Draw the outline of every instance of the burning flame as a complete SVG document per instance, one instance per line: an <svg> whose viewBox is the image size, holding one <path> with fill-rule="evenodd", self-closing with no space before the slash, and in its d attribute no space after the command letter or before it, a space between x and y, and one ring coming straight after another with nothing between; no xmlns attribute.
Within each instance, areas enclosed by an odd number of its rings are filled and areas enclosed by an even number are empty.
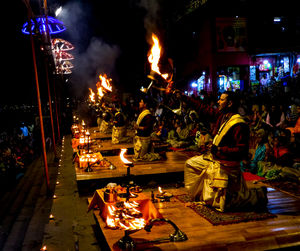
<svg viewBox="0 0 300 251"><path fill-rule="evenodd" d="M152 70L160 75L165 79L169 78L168 77L168 74L161 74L158 64L159 64L159 62L161 54L161 47L158 39L156 35L154 34L152 34L152 38L153 44L151 50L151 52L148 58L149 63L151 64L151 68Z"/></svg>
<svg viewBox="0 0 300 251"><path fill-rule="evenodd" d="M103 90L101 85L100 87L97 88L98 92L98 95L101 99L104 95Z"/></svg>
<svg viewBox="0 0 300 251"><path fill-rule="evenodd" d="M89 88L90 92L89 99L90 97L91 102L94 102L95 104L95 94L91 88Z"/></svg>
<svg viewBox="0 0 300 251"><path fill-rule="evenodd" d="M116 209L113 205L109 205L108 208L109 213L112 217L115 213Z"/></svg>
<svg viewBox="0 0 300 251"><path fill-rule="evenodd" d="M99 78L101 83L100 83L102 87L106 90L110 92L112 92L112 86L110 82L112 81L112 79L108 79L106 74L101 75L100 73Z"/></svg>
<svg viewBox="0 0 300 251"><path fill-rule="evenodd" d="M159 185L158 190L158 191L160 194L164 193L161 187Z"/></svg>
<svg viewBox="0 0 300 251"><path fill-rule="evenodd" d="M135 217L135 215L141 215L140 211L135 208L139 206L138 202L132 201L134 202L124 202L124 207L120 209L112 205L108 205L107 210L108 208L108 214L106 218L106 223L108 227L113 228L117 228L125 230L136 230L141 229L145 227L146 223L145 218L144 220L141 216Z"/></svg>
<svg viewBox="0 0 300 251"><path fill-rule="evenodd" d="M98 158L97 157L93 155L88 154L86 155L82 155L79 157L79 161L82 162L88 162L93 163L97 162Z"/></svg>
<svg viewBox="0 0 300 251"><path fill-rule="evenodd" d="M121 149L120 157L124 164L132 164L132 162L131 162L124 157L124 155L127 151L127 149Z"/></svg>
<svg viewBox="0 0 300 251"><path fill-rule="evenodd" d="M131 223L130 226L134 229L139 229L144 228L146 224L145 219L141 218L135 218L134 220L129 223Z"/></svg>
<svg viewBox="0 0 300 251"><path fill-rule="evenodd" d="M117 219L113 217L107 216L106 223L108 227L112 228L116 228L117 226Z"/></svg>

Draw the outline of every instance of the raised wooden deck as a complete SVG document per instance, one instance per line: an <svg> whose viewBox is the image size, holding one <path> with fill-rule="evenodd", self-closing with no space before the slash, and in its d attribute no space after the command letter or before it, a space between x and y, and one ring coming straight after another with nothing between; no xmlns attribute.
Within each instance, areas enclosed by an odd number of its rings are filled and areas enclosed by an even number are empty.
<svg viewBox="0 0 300 251"><path fill-rule="evenodd" d="M159 243L150 241L162 237L166 237L175 231L169 224L153 227L150 233L142 230L130 235L136 244L135 250L252 250L267 250L283 248L300 245L300 200L268 187L268 196L269 200L268 207L270 212L277 215L277 218L235 224L214 226L202 217L173 197L170 202L156 203L155 205L159 212L166 218L171 220L188 236L188 240L183 242L169 242ZM124 236L124 231L108 229L102 220L99 215L99 210L94 210L94 214L97 224L100 228L106 241L103 245L104 250L120 250L116 242ZM175 195L185 193L184 188L168 190ZM149 197L150 192L144 194Z"/></svg>
<svg viewBox="0 0 300 251"><path fill-rule="evenodd" d="M91 139L110 140L109 139L111 140L112 136L112 134L110 133L102 133L100 132L98 127L91 127L93 128L89 128L89 130L91 134ZM127 130L127 136L131 137L133 138L135 134L134 130Z"/></svg>

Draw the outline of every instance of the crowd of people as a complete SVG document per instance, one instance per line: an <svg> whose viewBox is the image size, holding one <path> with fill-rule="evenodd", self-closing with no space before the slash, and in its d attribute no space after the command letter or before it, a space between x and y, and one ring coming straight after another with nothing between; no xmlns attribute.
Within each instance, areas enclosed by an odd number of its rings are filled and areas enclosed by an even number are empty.
<svg viewBox="0 0 300 251"><path fill-rule="evenodd" d="M12 187L23 177L26 171L26 167L36 158L40 151L38 139L39 138L38 132L34 125L35 124L21 122L21 123L12 128L7 128L6 130L2 130L0 136L0 176L1 192Z"/></svg>
<svg viewBox="0 0 300 251"><path fill-rule="evenodd" d="M300 99L299 78L294 78L289 91L278 83L274 83L272 87L264 88L257 90L242 91L238 90L235 93L239 100L238 112L246 122L250 129L250 137L249 142L248 157L240 163L242 170L270 178L279 178L288 167L291 171L296 170L295 174L298 174L300 162L299 150L300 148L300 121L299 117L300 111ZM173 150L195 151L197 155L206 152L215 135L216 120L215 119L216 115L219 111L218 99L220 98L221 93L214 96L202 91L197 95L187 96L179 91L169 94L159 91L154 91L143 96L147 99L149 109L155 118L154 130L151 136L153 140L159 140L168 143ZM120 106L118 102L106 104L110 112L106 108L105 117L102 119L107 127L114 119L114 110L118 113L122 112L126 119L128 128L134 128L139 115L139 104L140 100L135 97L131 96ZM289 175L296 179L300 176ZM273 170L277 167L277 171Z"/></svg>
<svg viewBox="0 0 300 251"><path fill-rule="evenodd" d="M293 83L289 85L290 90L277 83L267 88L260 88L247 91L227 91L214 96L202 91L197 95L188 96L177 90L170 93L155 90L128 98L120 108L119 102L103 103L104 111L97 121L101 132L121 130L125 127L135 129L134 146L134 160L139 161L152 161L162 157L154 152L151 143L159 141L167 143L172 150L191 151L191 158L186 161L184 169L184 183L190 194L196 201L200 201L222 211L246 207L258 209L267 205L266 189L248 189L241 173L248 172L270 179L284 179L299 182L300 178L300 101L299 78L295 78ZM118 120L122 113L122 123L117 128ZM112 137L120 135L122 133L113 133ZM118 142L123 139L116 137Z"/></svg>

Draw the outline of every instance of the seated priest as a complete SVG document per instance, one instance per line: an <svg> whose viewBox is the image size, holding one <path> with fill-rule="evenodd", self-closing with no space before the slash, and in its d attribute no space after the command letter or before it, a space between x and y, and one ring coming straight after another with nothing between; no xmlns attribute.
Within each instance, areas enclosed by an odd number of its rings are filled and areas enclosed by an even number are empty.
<svg viewBox="0 0 300 251"><path fill-rule="evenodd" d="M267 201L266 188L249 189L243 177L240 166L240 162L248 157L249 145L249 128L247 124L237 112L238 102L234 92L229 91L225 91L220 97L218 102L219 108L217 123L213 133L213 141L207 152L199 156L195 156L187 160L185 164L184 175L185 186L194 200L209 206L211 206L222 212L224 211L247 210L261 210L266 208Z"/></svg>
<svg viewBox="0 0 300 251"><path fill-rule="evenodd" d="M125 115L122 112L120 107L117 107L116 110L113 121L112 136L112 144L117 144L128 141L129 136L128 138L126 135L127 132Z"/></svg>
<svg viewBox="0 0 300 251"><path fill-rule="evenodd" d="M102 133L107 133L107 134L112 132L112 127L111 122L112 116L110 112L111 111L104 111L102 114L102 120L99 131Z"/></svg>
<svg viewBox="0 0 300 251"><path fill-rule="evenodd" d="M147 98L143 97L142 96L139 103L139 107L140 113L137 119L135 126L134 125L136 132L134 139L134 161L152 161L157 160L161 158L159 154L158 153L154 153L154 150L153 145L151 141L151 135L154 129L154 125L155 119L148 108L149 102Z"/></svg>

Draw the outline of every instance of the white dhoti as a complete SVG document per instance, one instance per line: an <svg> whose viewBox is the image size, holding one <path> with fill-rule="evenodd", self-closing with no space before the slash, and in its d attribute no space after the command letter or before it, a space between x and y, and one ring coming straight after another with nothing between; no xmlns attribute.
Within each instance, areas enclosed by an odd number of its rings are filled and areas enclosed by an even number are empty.
<svg viewBox="0 0 300 251"><path fill-rule="evenodd" d="M112 131L112 144L118 144L122 142L126 139L126 136L127 130L126 126L118 127L113 126Z"/></svg>
<svg viewBox="0 0 300 251"><path fill-rule="evenodd" d="M110 133L111 131L111 127L110 123L105 121L106 120L102 120L99 131L102 133Z"/></svg>
<svg viewBox="0 0 300 251"><path fill-rule="evenodd" d="M250 189L248 188L240 170L239 166L231 167L222 166L218 161L213 160L210 155L200 155L188 159L185 164L184 177L185 186L195 201L201 201L208 205L216 208L221 211L224 211L228 209L239 209L264 207L266 205L267 201L266 195L264 189Z"/></svg>
<svg viewBox="0 0 300 251"><path fill-rule="evenodd" d="M154 149L151 141L151 137L145 137L135 136L134 139L134 159L136 160L151 161L155 160L160 159L160 155L158 153L154 153Z"/></svg>

